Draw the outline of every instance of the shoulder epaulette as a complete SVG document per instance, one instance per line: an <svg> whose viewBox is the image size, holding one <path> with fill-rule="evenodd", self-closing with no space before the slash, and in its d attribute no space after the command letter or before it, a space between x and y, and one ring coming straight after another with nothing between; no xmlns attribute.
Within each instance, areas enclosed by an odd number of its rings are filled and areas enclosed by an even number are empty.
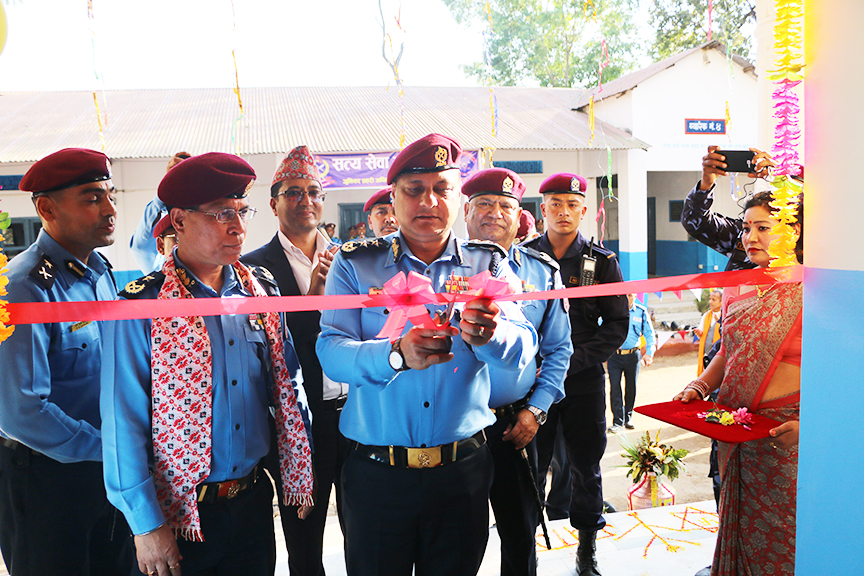
<svg viewBox="0 0 864 576"><path fill-rule="evenodd" d="M617 256L616 253L596 243L592 243L593 251L601 255L606 256L609 260Z"/></svg>
<svg viewBox="0 0 864 576"><path fill-rule="evenodd" d="M52 288L58 270L57 270L56 266L47 254L42 254L36 265L34 267L29 274L36 282L39 285L46 289Z"/></svg>
<svg viewBox="0 0 864 576"><path fill-rule="evenodd" d="M373 250L380 250L390 248L390 241L383 238L374 238L372 239L366 239L350 241L343 244L340 251L344 256L348 257L360 253L367 252Z"/></svg>
<svg viewBox="0 0 864 576"><path fill-rule="evenodd" d="M260 266L247 264L247 266L253 274L262 284L265 290L271 295L278 295L278 284L271 272L267 268Z"/></svg>
<svg viewBox="0 0 864 576"><path fill-rule="evenodd" d="M132 281L126 284L123 290L120 291L118 295L128 299L135 299L139 297L144 290L151 286L157 285L161 287L165 277L163 273L157 271Z"/></svg>
<svg viewBox="0 0 864 576"><path fill-rule="evenodd" d="M525 254L543 262L555 271L559 271L560 267L557 261L544 252L525 246L520 246L521 249Z"/></svg>
<svg viewBox="0 0 864 576"><path fill-rule="evenodd" d="M506 257L507 253L501 246L496 243L490 241L478 240L469 240L465 245L466 247L473 248L480 248L500 253L501 257Z"/></svg>

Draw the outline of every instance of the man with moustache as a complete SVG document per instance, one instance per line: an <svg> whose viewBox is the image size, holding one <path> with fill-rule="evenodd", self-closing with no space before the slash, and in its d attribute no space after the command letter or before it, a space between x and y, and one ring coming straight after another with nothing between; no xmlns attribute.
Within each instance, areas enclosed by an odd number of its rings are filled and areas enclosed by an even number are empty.
<svg viewBox="0 0 864 576"><path fill-rule="evenodd" d="M550 409L548 421L538 435L539 470L546 472L551 459L557 422L560 418L571 470L572 488L569 517L571 525L579 531L576 570L580 576L599 576L595 554L596 533L604 527L600 461L606 448L605 385L603 364L626 340L629 322L626 296L616 296L569 299L569 312L573 353L564 383L566 397ZM584 203L587 186L585 179L575 174L559 173L549 177L541 184L540 192L543 196L541 209L546 225L546 234L525 244L547 254L559 263L565 287L571 287L591 283L606 283L622 281L622 275L614 253L586 240L578 229L588 209ZM593 281L582 280L583 272L594 271Z"/></svg>
<svg viewBox="0 0 864 576"><path fill-rule="evenodd" d="M347 396L348 386L325 378L314 347L320 332L320 311L314 311L290 312L285 315L303 372L304 384L313 418L311 432L315 449L314 465L317 505L305 519L298 515L298 507L280 506L280 516L288 552L290 573L294 576L317 576L324 573L322 560L323 539L332 485L336 487L337 512L342 523L341 492L338 481L348 449L348 442L339 431L339 417ZM314 157L306 146L299 146L285 155L272 180L270 206L279 223L279 229L270 243L242 257L242 262L263 267L272 273L283 296L323 295L325 279L333 258L329 239L319 229L325 196ZM277 491L281 491L275 450L268 461L268 469L277 481Z"/></svg>
<svg viewBox="0 0 864 576"><path fill-rule="evenodd" d="M292 343L278 313L260 313L125 320L106 324L102 403L106 486L109 497L125 515L134 534L139 569L148 575L205 574L273 575L276 555L272 508L273 489L263 470L263 460L270 450L270 410L274 408L284 495L289 504L311 506L313 479L301 371ZM161 270L129 283L119 295L127 299L187 299L191 306L196 299L279 295L270 273L238 263L249 220L256 212L245 199L256 175L247 162L231 154L209 153L187 159L166 174L159 186L159 196L168 208L179 241Z"/></svg>
<svg viewBox="0 0 864 576"><path fill-rule="evenodd" d="M399 227L392 204L391 187L389 186L375 193L364 205L364 212L369 212L368 219L369 227L372 231L375 237L381 237L397 231Z"/></svg>
<svg viewBox="0 0 864 576"><path fill-rule="evenodd" d="M133 565L132 543L124 519L107 500L102 477L102 444L99 403L102 338L99 323L86 321L45 324L21 324L0 347L0 360L6 377L0 389L0 550L12 576L43 575L129 574ZM113 301L118 293L109 263L95 248L113 245L116 213L110 161L102 152L72 147L52 154L36 162L21 180L19 188L30 193L43 227L35 243L10 262L8 272L8 302Z"/></svg>
<svg viewBox="0 0 864 576"><path fill-rule="evenodd" d="M489 404L496 416L496 422L485 430L494 464L494 479L490 491L490 498L501 543L501 576L536 575L536 549L535 536L540 510L537 503L536 470L536 444L532 441L539 428L546 420L550 407L564 397L564 379L573 349L570 340L570 322L561 300L528 300L523 303L522 310L539 335L539 355L519 374L490 368L492 388ZM471 199L465 204L465 218L469 238L494 242L508 251L508 263L521 281L523 292L552 290L562 288L557 262L544 253L514 245L521 219L519 203L525 191L525 184L516 173L505 169L493 168L478 172L463 184L462 192Z"/></svg>
<svg viewBox="0 0 864 576"><path fill-rule="evenodd" d="M488 537L488 492L492 477L491 461L483 430L495 421L488 405L490 389L488 365L519 372L534 358L537 335L516 304L480 298L463 305L460 320L449 318L447 305L429 305L426 310L435 314L439 328L406 325L395 342L377 336L388 317L384 308L324 310L317 351L328 375L352 386L339 427L353 445L342 472L348 575L355 576L378 574L396 575L425 574L477 574ZM466 242L450 234L461 203L460 144L447 136L431 134L409 145L395 158L387 174L400 231L387 237L346 243L336 256L327 280L326 294L375 294L398 273L413 273L430 278L432 290L439 293L484 270L518 281L506 265L506 253L494 244Z"/></svg>

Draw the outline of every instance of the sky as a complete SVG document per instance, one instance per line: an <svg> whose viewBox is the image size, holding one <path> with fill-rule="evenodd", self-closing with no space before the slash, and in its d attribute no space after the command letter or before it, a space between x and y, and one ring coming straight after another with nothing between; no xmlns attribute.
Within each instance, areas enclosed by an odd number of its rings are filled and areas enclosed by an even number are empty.
<svg viewBox="0 0 864 576"><path fill-rule="evenodd" d="M222 87L233 87L235 70L231 52L235 50L240 87L299 86L395 85L394 75L382 56L382 31L378 0L233 0L212 0L93 0L93 20L88 19L87 0L0 0L8 25L7 43L0 56L0 91L18 91ZM405 44L399 71L406 86L474 86L478 82L465 76L459 66L482 60L482 29L457 24L441 0L381 0L385 19L397 53L400 42Z"/></svg>

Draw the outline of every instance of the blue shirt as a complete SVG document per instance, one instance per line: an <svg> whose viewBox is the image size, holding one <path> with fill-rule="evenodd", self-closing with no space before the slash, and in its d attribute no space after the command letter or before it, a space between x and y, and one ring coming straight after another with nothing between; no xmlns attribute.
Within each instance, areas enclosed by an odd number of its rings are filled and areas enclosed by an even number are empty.
<svg viewBox="0 0 864 576"><path fill-rule="evenodd" d="M550 300L532 300L522 302L522 310L525 316L534 327L539 336L540 372L536 372L536 362L531 362L518 376L518 382L512 383L513 372L490 368L492 386L489 406L494 408L511 404L525 397L537 382L536 386L527 403L548 413L551 405L564 397L564 380L572 352L570 321L561 299ZM523 292L532 292L563 288L557 265L551 258L534 250L513 245L508 254L508 261L515 274L521 279Z"/></svg>
<svg viewBox="0 0 864 576"><path fill-rule="evenodd" d="M165 205L157 196L156 197L147 204L130 241L130 249L136 262L143 273L147 274L151 272L160 270L165 261L164 257L158 252L156 240L152 237L155 227L167 209Z"/></svg>
<svg viewBox="0 0 864 576"><path fill-rule="evenodd" d="M649 312L646 307L635 301L633 307L629 309L630 318L627 337L620 348L625 350L635 348L640 346L640 337L644 335L646 342L646 356L653 356L655 351L655 335Z"/></svg>
<svg viewBox="0 0 864 576"><path fill-rule="evenodd" d="M488 365L519 372L532 361L537 349L537 334L514 302L501 302L501 320L488 344L470 349L459 335L453 338L453 360L421 370L394 371L387 360L392 346L388 339L376 338L387 317L382 307L323 311L321 321L322 330L316 349L324 372L335 381L349 383L350 391L340 419L340 431L348 438L364 444L418 447L440 445L469 437L495 421L489 408L490 386ZM325 294L367 294L383 287L384 283L399 272L413 272L430 277L434 292L445 293L445 283L451 274L468 277L490 268L494 250L502 250L489 243L471 243L451 236L442 255L429 265L412 255L400 231L378 239L346 243L333 260L326 282ZM502 264L499 271L517 281L508 266ZM445 311L445 305L426 305L430 312Z"/></svg>
<svg viewBox="0 0 864 576"><path fill-rule="evenodd" d="M98 323L82 321L47 324L22 324L16 326L13 334L0 347L0 361L4 374L4 383L0 388L0 431L4 437L20 441L35 450L61 462L101 461L99 398L101 355L100 329ZM15 303L114 300L117 292L107 261L98 252L91 253L87 267L59 244L43 228L34 244L10 261L8 268L8 301Z"/></svg>
<svg viewBox="0 0 864 576"><path fill-rule="evenodd" d="M104 446L104 473L108 498L125 516L134 534L139 534L158 528L164 521L150 471L153 460L151 440L151 319L118 321L105 323L102 406ZM212 352L212 450L208 483L240 478L248 474L269 451L270 437L267 419L271 395L270 358L265 331L253 329L249 315L204 316ZM230 265L223 268L224 285L219 295L187 270L190 281L189 289L194 297L250 297ZM310 429L299 365L289 333L285 332L285 359L293 381L308 435ZM135 296L146 299L155 299L162 284L161 277L155 274L157 280L132 282L147 285Z"/></svg>

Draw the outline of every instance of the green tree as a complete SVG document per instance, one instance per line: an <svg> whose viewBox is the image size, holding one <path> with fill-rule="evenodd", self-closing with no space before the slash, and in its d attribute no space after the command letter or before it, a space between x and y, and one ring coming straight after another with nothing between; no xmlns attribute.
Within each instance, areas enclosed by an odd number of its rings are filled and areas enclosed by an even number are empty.
<svg viewBox="0 0 864 576"><path fill-rule="evenodd" d="M653 0L649 9L649 21L654 29L655 35L649 51L655 61L661 60L687 49L700 45L707 40L709 0ZM749 34L742 33L742 28L756 22L755 0L713 0L712 19L712 40L720 41L730 47L732 53L752 59L753 44Z"/></svg>
<svg viewBox="0 0 864 576"><path fill-rule="evenodd" d="M596 7L596 23L590 2L586 17L584 0L490 0L491 32L487 37L488 58L464 68L468 75L496 85L517 85L525 81L536 81L542 86L566 87L595 85L598 81L601 56L601 38L605 39L609 56L609 64L603 71L602 79L606 82L634 69L641 50L635 35L635 14L639 0L593 0ZM482 0L443 0L459 23L475 22L488 27L489 17L485 10L486 2Z"/></svg>

